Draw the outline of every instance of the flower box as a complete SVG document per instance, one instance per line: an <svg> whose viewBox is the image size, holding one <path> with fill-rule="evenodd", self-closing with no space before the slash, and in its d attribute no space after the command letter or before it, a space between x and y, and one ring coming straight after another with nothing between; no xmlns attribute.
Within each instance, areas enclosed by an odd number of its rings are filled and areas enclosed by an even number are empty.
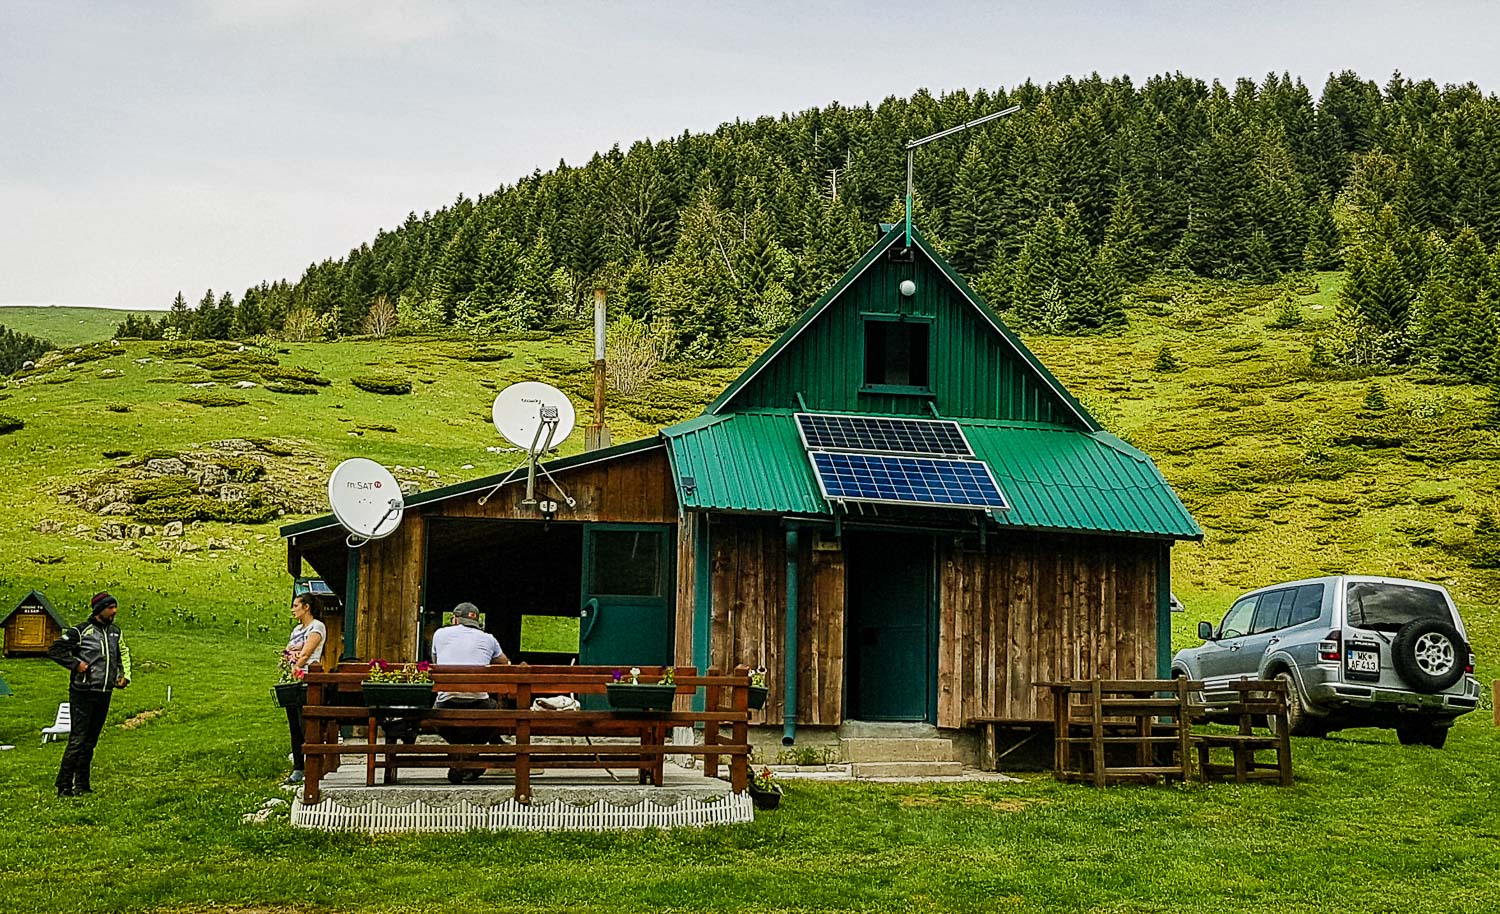
<svg viewBox="0 0 1500 914"><path fill-rule="evenodd" d="M782 791L779 785L769 790L757 788L753 783L749 786L749 791L754 807L759 810L774 810L778 808L782 795Z"/></svg>
<svg viewBox="0 0 1500 914"><path fill-rule="evenodd" d="M610 706L615 710L622 711L663 712L671 710L676 693L676 684L647 684L611 683L607 686L607 695Z"/></svg>
<svg viewBox="0 0 1500 914"><path fill-rule="evenodd" d="M307 688L306 684L301 682L277 683L273 688L273 693L279 707L300 707L306 705Z"/></svg>
<svg viewBox="0 0 1500 914"><path fill-rule="evenodd" d="M768 688L764 686L752 686L749 687L748 702L748 708L752 710L760 710L764 708L768 693Z"/></svg>
<svg viewBox="0 0 1500 914"><path fill-rule="evenodd" d="M366 682L361 684L365 705L370 708L423 709L431 708L434 704L435 694L432 683L378 683Z"/></svg>

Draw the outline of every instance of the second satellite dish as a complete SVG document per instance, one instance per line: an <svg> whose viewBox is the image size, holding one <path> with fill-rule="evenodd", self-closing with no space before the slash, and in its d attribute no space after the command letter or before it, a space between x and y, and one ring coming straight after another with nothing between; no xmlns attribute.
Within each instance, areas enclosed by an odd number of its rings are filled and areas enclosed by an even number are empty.
<svg viewBox="0 0 1500 914"><path fill-rule="evenodd" d="M569 436L575 427L576 415L574 406L565 394L550 385L535 381L524 381L509 385L495 399L492 410L493 423L501 435L513 444L533 454L537 454L556 448Z"/></svg>
<svg viewBox="0 0 1500 914"><path fill-rule="evenodd" d="M364 539L377 539L389 535L397 528L402 518L404 502L399 486L393 475L379 463L365 458L353 458L344 461L335 468L328 482L328 497L333 512L339 523L353 534Z"/></svg>

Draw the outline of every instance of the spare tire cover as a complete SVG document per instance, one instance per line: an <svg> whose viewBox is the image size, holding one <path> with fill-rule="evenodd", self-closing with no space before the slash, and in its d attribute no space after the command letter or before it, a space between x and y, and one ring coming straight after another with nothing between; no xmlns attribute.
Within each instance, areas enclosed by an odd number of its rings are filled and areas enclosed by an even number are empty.
<svg viewBox="0 0 1500 914"><path fill-rule="evenodd" d="M1393 662L1401 678L1417 691L1428 693L1439 692L1453 685L1462 678L1470 649L1453 625L1434 619L1419 619L1408 623L1398 630L1391 646Z"/></svg>

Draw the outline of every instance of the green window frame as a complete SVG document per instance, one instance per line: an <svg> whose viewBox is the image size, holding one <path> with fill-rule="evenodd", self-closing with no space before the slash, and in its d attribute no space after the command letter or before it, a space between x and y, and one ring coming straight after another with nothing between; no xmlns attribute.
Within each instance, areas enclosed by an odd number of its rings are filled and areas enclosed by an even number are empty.
<svg viewBox="0 0 1500 914"><path fill-rule="evenodd" d="M861 393L933 396L932 380L934 335L932 331L934 322L931 317L881 313L861 313ZM900 377L904 369L908 383L893 383L889 380L893 375ZM901 339L906 341L904 363L901 357Z"/></svg>

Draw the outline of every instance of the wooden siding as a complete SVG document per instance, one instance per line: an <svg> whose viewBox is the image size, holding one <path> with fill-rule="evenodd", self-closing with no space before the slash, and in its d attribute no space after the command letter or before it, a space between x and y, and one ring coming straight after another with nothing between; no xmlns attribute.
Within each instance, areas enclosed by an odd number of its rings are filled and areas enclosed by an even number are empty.
<svg viewBox="0 0 1500 914"><path fill-rule="evenodd" d="M915 263L896 263L880 258L727 404L731 409L797 407L799 392L811 410L848 411L931 416L930 403L944 416L1038 421L1075 426L1080 424L1066 405L933 264L918 253ZM863 380L864 313L907 315L932 319L930 377L933 396L859 393ZM901 297L897 289L903 279L913 279L918 289L911 298Z"/></svg>
<svg viewBox="0 0 1500 914"><path fill-rule="evenodd" d="M1050 700L1034 683L1042 680L1099 676L1122 679L1156 677L1156 559L1160 546L1156 542L1105 538L1018 537L991 539L983 552L944 543L941 552L938 682L938 725L960 728L967 719L984 716L1050 718Z"/></svg>
<svg viewBox="0 0 1500 914"><path fill-rule="evenodd" d="M784 711L786 564L785 529L779 521L744 517L716 518L711 531L712 577L711 663L725 669L739 663L767 669L770 689L765 710L754 721L780 725ZM804 531L799 534L797 718L800 724L837 725L841 719L844 642L844 567L842 553L813 549L814 532Z"/></svg>
<svg viewBox="0 0 1500 914"><path fill-rule="evenodd" d="M410 659L416 656L426 545L426 517L538 520L535 506L522 506L526 482L521 476L495 493L482 507L477 501L485 490L408 508L400 527L390 537L365 544L359 551L360 563L357 650L360 658ZM560 484L578 501L575 509L560 505L559 520L636 523L677 523L677 502L664 448L656 448L555 474ZM553 497L550 485L540 474L537 483L538 496ZM341 529L331 534L343 538Z"/></svg>

